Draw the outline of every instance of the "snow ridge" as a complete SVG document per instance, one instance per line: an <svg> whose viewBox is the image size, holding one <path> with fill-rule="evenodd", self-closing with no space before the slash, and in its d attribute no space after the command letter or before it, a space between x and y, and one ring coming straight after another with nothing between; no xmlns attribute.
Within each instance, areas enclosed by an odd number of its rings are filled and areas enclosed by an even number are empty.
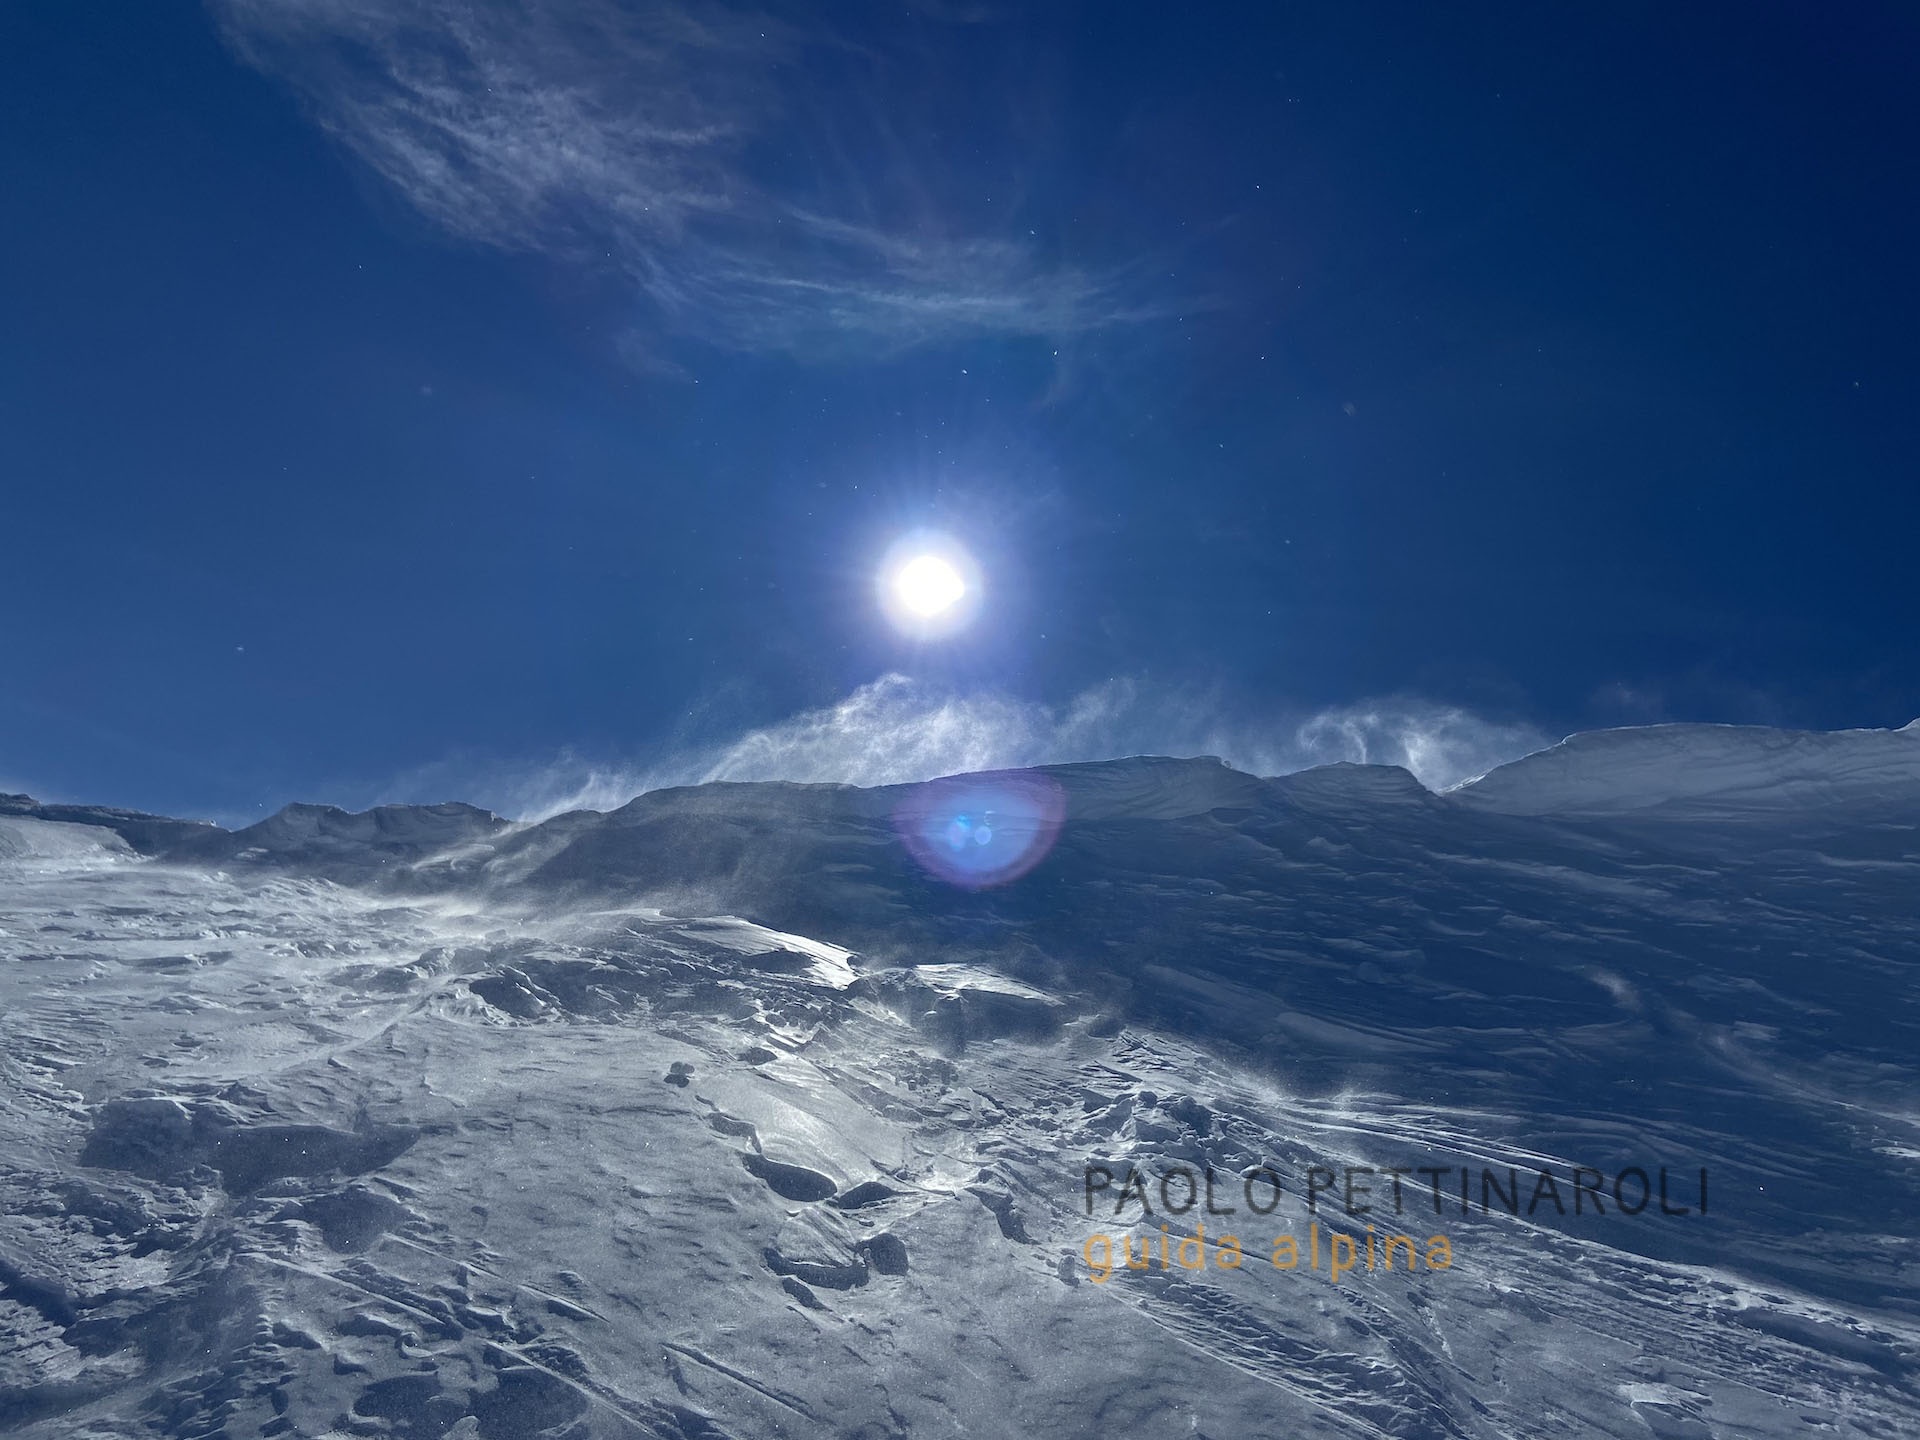
<svg viewBox="0 0 1920 1440"><path fill-rule="evenodd" d="M1696 818L1855 806L1911 805L1920 798L1920 720L1899 730L1797 731L1745 726L1673 724L1583 733L1497 769L1450 792L1461 803L1512 815L1591 815L1662 810Z"/></svg>

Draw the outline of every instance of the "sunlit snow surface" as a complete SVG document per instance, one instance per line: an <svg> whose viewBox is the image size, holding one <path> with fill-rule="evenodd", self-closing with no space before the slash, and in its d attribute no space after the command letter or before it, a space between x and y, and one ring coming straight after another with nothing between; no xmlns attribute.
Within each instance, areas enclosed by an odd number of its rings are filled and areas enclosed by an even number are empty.
<svg viewBox="0 0 1920 1440"><path fill-rule="evenodd" d="M700 787L520 829L458 806L350 817L309 807L238 835L190 834L167 862L143 858L106 827L0 817L0 1428L31 1435L768 1436L1904 1436L1920 1431L1920 1026L1920 731L1824 736L1674 728L1583 738L1444 797L1395 770L1342 766L1264 782L1207 761L1128 761L1047 771L1065 806L1053 848L1026 874L991 889L955 887L917 861L895 821L916 792L774 785ZM1346 1277L1245 1268L1087 1278L1082 1182L1085 1165L1313 1166L1705 1164L1715 1192L1707 1218L1446 1219L1458 1256L1451 1271ZM1246 1235L1306 1231L1300 1193Z"/></svg>

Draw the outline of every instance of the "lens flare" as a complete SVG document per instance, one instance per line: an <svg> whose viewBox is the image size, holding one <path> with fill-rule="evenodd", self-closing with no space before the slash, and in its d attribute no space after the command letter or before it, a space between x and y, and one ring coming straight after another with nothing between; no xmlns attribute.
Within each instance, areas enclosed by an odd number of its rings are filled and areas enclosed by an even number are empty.
<svg viewBox="0 0 1920 1440"><path fill-rule="evenodd" d="M926 871L945 882L967 889L982 889L1007 883L1031 871L1051 850L1066 815L1065 790L1049 776L1028 771L944 778L913 787L893 811L894 826L910 854Z"/></svg>

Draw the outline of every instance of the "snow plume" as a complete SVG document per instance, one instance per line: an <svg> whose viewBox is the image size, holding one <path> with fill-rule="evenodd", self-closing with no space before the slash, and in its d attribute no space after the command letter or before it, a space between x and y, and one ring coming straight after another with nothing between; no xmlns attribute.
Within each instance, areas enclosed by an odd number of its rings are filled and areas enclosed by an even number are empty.
<svg viewBox="0 0 1920 1440"><path fill-rule="evenodd" d="M1339 761L1402 766L1433 790L1444 790L1480 776L1493 768L1554 743L1545 733L1529 725L1495 723L1458 708L1407 700L1370 703L1323 711L1298 726L1280 764L1255 764L1261 773L1276 773Z"/></svg>
<svg viewBox="0 0 1920 1440"><path fill-rule="evenodd" d="M1461 709L1411 700L1375 702L1316 713L1304 720L1257 722L1225 718L1218 702L1206 696L1151 694L1132 680L1116 679L1086 691L1064 705L1052 706L991 694L963 696L940 693L900 675L886 675L838 703L750 733L728 747L700 778L707 780L788 779L878 784L907 782L967 771L1104 759L1130 754L1215 755L1252 774L1281 774L1336 761L1404 766L1430 788L1445 789L1552 742L1531 726L1494 724Z"/></svg>
<svg viewBox="0 0 1920 1440"><path fill-rule="evenodd" d="M1101 271L1046 259L1038 221L1013 214L1021 179L1006 175L999 206L958 219L964 200L932 193L933 154L955 117L935 113L926 39L876 53L843 43L818 13L772 14L733 4L675 4L665 0L498 0L210 0L234 53L298 93L316 123L428 222L458 240L508 251L538 254L617 273L647 302L657 329L737 351L775 351L813 358L846 343L860 353L977 336L1064 337L1171 314L1137 292L1152 263ZM807 55L843 73L858 121L857 141L811 97L790 89ZM672 370L649 336L635 333L622 346L641 364ZM785 160L777 171L753 158L770 147L818 158L813 172Z"/></svg>
<svg viewBox="0 0 1920 1440"><path fill-rule="evenodd" d="M775 780L873 785L907 783L973 771L1107 759L1133 754L1215 755L1248 772L1273 776L1335 761L1403 765L1433 790L1446 788L1551 743L1531 726L1492 723L1462 709L1407 699L1370 703L1262 722L1228 717L1215 697L1154 691L1132 679L1113 679L1053 706L994 693L957 694L896 674L881 677L833 704L650 765L605 763L566 753L534 772L440 764L406 779L405 798L467 793L505 813L536 820L572 809L610 809L649 789L706 782Z"/></svg>
<svg viewBox="0 0 1920 1440"><path fill-rule="evenodd" d="M1123 734L1140 707L1133 685L1118 680L1085 692L1065 706L1054 707L993 694L963 696L940 693L896 673L870 683L838 703L747 734L725 748L701 777L706 780L756 780L843 781L867 785L912 782L949 774L1099 758L1132 752Z"/></svg>

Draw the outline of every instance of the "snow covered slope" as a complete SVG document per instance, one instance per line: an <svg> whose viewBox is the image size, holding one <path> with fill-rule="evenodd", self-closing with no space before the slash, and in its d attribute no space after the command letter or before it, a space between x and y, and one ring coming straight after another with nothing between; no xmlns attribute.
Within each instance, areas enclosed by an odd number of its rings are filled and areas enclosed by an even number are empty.
<svg viewBox="0 0 1920 1440"><path fill-rule="evenodd" d="M1696 818L1854 806L1911 808L1920 802L1920 720L1898 731L1870 730L1823 733L1721 725L1665 725L1578 734L1551 748L1510 763L1451 792L1462 803L1510 814L1575 815L1654 811Z"/></svg>
<svg viewBox="0 0 1920 1440"><path fill-rule="evenodd" d="M218 827L202 822L186 821L110 807L54 804L44 804L25 794L0 794L0 816L92 826L111 831L136 849L147 852L184 844L194 839L222 834Z"/></svg>
<svg viewBox="0 0 1920 1440"><path fill-rule="evenodd" d="M792 1436L1546 1437L1900 1436L1920 1431L1920 806L1908 797L1917 731L1817 736L1661 726L1580 738L1439 797L1394 768L1341 765L1265 781L1206 760L1137 759L894 788L713 784L520 827L457 805L351 815L302 806L233 836L150 818L0 818L0 1428L27 1435ZM1159 1177L1212 1168L1231 1215L1167 1215ZM1625 1215L1614 1182L1666 1168L1669 1200ZM1112 1198L1137 1166L1157 1210L1113 1215ZM1368 1226L1377 1247L1405 1232L1420 1258L1366 1267ZM1151 1248L1144 1271L1096 1263L1128 1235ZM1282 1185L1269 1215L1241 1178L1266 1166ZM1606 1211L1571 1213L1584 1171ZM1335 1234L1348 1238L1352 1268L1332 1278Z"/></svg>
<svg viewBox="0 0 1920 1440"><path fill-rule="evenodd" d="M18 863L47 862L58 864L83 864L89 861L103 863L111 857L131 854L130 848L116 832L100 826L68 823L0 815L0 860Z"/></svg>
<svg viewBox="0 0 1920 1440"><path fill-rule="evenodd" d="M265 862L341 879L366 879L383 870L442 855L467 843L499 836L514 827L490 812L457 802L438 805L391 805L353 814L333 806L291 804L262 822L233 833L213 830L167 844L165 852L175 859L206 863Z"/></svg>

